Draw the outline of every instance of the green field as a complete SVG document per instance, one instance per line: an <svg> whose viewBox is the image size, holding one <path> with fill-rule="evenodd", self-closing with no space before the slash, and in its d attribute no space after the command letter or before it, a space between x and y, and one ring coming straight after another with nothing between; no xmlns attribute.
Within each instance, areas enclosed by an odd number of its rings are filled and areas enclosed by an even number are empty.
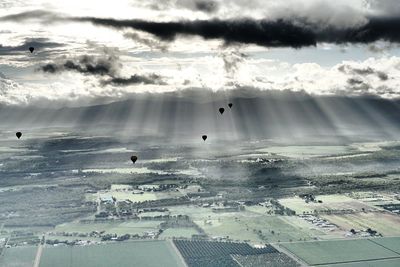
<svg viewBox="0 0 400 267"><path fill-rule="evenodd" d="M351 147L345 146L275 146L256 150L257 152L272 153L287 157L296 158L306 158L322 156L331 155L343 154L348 153L352 151Z"/></svg>
<svg viewBox="0 0 400 267"><path fill-rule="evenodd" d="M372 241L378 244L396 252L400 254L400 237L394 237L390 238L382 238L372 239Z"/></svg>
<svg viewBox="0 0 400 267"><path fill-rule="evenodd" d="M324 267L396 267L400 266L400 259L389 259L387 260L367 261L367 262L347 263L341 264L325 265L321 265Z"/></svg>
<svg viewBox="0 0 400 267"><path fill-rule="evenodd" d="M205 232L211 236L228 236L232 239L237 240L248 240L252 242L259 243L272 242L289 241L291 240L296 241L300 239L311 240L312 238L312 234L309 229L301 228L296 228L290 224L283 218L276 216L265 216L243 217L240 216L236 217L225 217L214 220L211 219L211 224L205 224L204 221L196 221L197 224L205 230Z"/></svg>
<svg viewBox="0 0 400 267"><path fill-rule="evenodd" d="M344 195L334 194L332 195L317 195L315 199L323 201L321 202L323 203L313 202L306 203L305 200L299 197L294 197L279 199L279 202L283 205L293 210L298 214L303 214L303 212L311 213L315 211L326 210L340 210L347 209L357 211L362 211L363 207L366 210L376 210L378 209Z"/></svg>
<svg viewBox="0 0 400 267"><path fill-rule="evenodd" d="M386 212L385 213L379 212L358 212L360 213L349 214L327 215L322 215L321 217L336 225L342 229L348 231L353 228L354 229L365 229L369 228L373 229L377 231L384 236L396 236L400 235L400 217Z"/></svg>
<svg viewBox="0 0 400 267"><path fill-rule="evenodd" d="M325 241L290 243L288 243L281 245L310 265L315 265L353 262L369 260L374 260L392 258L400 258L400 254L396 253L377 244L367 239L361 239L357 240L347 240Z"/></svg>
<svg viewBox="0 0 400 267"><path fill-rule="evenodd" d="M199 227L200 227L211 237L228 237L234 240L246 240L255 243L276 242L280 241L282 242L291 240L296 241L300 239L311 240L316 236L324 235L323 231L311 230L309 226L295 216L274 216L264 215L267 209L259 206L247 208L245 211L237 212L224 212L218 213L212 212L211 208L202 208L189 205L187 206L181 206L169 207L170 211L172 215L182 214L189 215Z"/></svg>
<svg viewBox="0 0 400 267"><path fill-rule="evenodd" d="M37 251L37 247L31 246L27 247L17 247L9 248L5 249L5 253L4 254L0 259L0 266L3 267L32 267L34 262L36 253Z"/></svg>
<svg viewBox="0 0 400 267"><path fill-rule="evenodd" d="M125 267L137 266L146 267L160 266L169 267L184 266L180 258L176 253L171 243L164 241L137 241L133 242L126 242L97 245L73 247L64 246L54 247L45 247L41 260L40 267L83 267L108 267L112 266Z"/></svg>
<svg viewBox="0 0 400 267"><path fill-rule="evenodd" d="M183 238L190 238L193 236L191 235L199 234L197 230L194 228L171 228L164 230L164 231L160 236L160 238L170 238L174 237Z"/></svg>
<svg viewBox="0 0 400 267"><path fill-rule="evenodd" d="M89 233L93 231L105 231L106 233L113 234L121 235L126 234L138 234L140 235L147 231L158 231L159 226L162 221L144 221L134 220L136 221L118 222L92 223L67 223L56 226L55 232L66 232L71 233L75 232L80 233Z"/></svg>

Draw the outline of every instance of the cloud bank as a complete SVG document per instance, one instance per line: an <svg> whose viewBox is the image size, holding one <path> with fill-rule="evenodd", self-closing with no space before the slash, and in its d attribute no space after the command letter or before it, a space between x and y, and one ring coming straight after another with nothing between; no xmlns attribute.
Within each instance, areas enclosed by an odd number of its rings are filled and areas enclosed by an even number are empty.
<svg viewBox="0 0 400 267"><path fill-rule="evenodd" d="M400 16L383 16L373 15L365 17L362 23L337 26L334 22L326 21L322 24L309 18L296 16L289 18L282 16L282 18L270 19L239 18L233 19L224 19L212 18L205 20L177 20L162 22L137 19L120 19L93 17L71 17L43 11L32 11L1 17L0 21L16 21L39 20L50 22L72 21L77 22L89 22L95 25L109 27L118 30L132 29L148 33L168 42L174 40L179 36L197 36L209 40L217 39L223 41L226 45L237 44L252 44L265 47L288 47L297 48L315 46L319 43L344 44L368 44L378 41L385 41L395 43L400 43L400 36L397 31L400 26Z"/></svg>

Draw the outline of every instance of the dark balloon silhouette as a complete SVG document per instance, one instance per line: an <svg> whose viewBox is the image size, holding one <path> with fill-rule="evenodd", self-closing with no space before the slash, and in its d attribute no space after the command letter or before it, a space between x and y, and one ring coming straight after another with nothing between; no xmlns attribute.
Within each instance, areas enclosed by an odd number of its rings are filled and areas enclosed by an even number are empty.
<svg viewBox="0 0 400 267"><path fill-rule="evenodd" d="M20 132L16 132L16 135L18 139L20 139L22 135L22 133Z"/></svg>
<svg viewBox="0 0 400 267"><path fill-rule="evenodd" d="M29 47L29 50L32 54L34 50L34 47Z"/></svg>
<svg viewBox="0 0 400 267"><path fill-rule="evenodd" d="M223 108L219 108L219 111L222 115L224 113L225 109Z"/></svg>
<svg viewBox="0 0 400 267"><path fill-rule="evenodd" d="M207 135L203 135L202 138L205 142L207 138Z"/></svg>
<svg viewBox="0 0 400 267"><path fill-rule="evenodd" d="M138 157L136 156L131 156L131 158L130 158L133 163L133 164L137 161Z"/></svg>
<svg viewBox="0 0 400 267"><path fill-rule="evenodd" d="M229 108L232 108L233 105L234 104L230 103L228 104Z"/></svg>

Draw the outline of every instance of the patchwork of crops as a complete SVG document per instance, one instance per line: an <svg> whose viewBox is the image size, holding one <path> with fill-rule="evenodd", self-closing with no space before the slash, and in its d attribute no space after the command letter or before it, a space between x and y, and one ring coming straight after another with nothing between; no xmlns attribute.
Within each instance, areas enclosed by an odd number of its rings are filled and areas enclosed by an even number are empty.
<svg viewBox="0 0 400 267"><path fill-rule="evenodd" d="M216 266L223 267L236 267L240 265L233 259L232 255L259 255L271 253L279 253L276 249L271 246L267 246L263 248L254 248L245 243L222 242L200 241L174 240L174 243L182 255L186 262L191 267L212 267Z"/></svg>
<svg viewBox="0 0 400 267"><path fill-rule="evenodd" d="M34 261L37 250L37 247L33 246L27 246L25 247L19 247L5 248L4 254L0 258L0 266L3 267L29 267L33 266Z"/></svg>
<svg viewBox="0 0 400 267"><path fill-rule="evenodd" d="M298 263L286 255L282 253L267 253L269 254L255 255L234 255L233 257L241 266L246 267L293 267L300 266Z"/></svg>
<svg viewBox="0 0 400 267"><path fill-rule="evenodd" d="M134 266L143 267L157 266L170 267L183 267L184 265L182 261L171 244L165 241L127 241L129 242L109 243L97 245L81 246L60 246L56 247L50 246L45 246L39 267L108 267L112 266L121 267L130 267Z"/></svg>
<svg viewBox="0 0 400 267"><path fill-rule="evenodd" d="M378 244L383 247L395 252L399 254L400 257L400 237L390 237L386 238L377 238L369 240L377 244Z"/></svg>
<svg viewBox="0 0 400 267"><path fill-rule="evenodd" d="M313 265L343 264L359 262L374 261L388 259L400 259L400 254L393 250L399 247L396 243L399 239L388 239L383 238L379 239L361 239L345 240L323 241L288 243L281 245L308 264Z"/></svg>

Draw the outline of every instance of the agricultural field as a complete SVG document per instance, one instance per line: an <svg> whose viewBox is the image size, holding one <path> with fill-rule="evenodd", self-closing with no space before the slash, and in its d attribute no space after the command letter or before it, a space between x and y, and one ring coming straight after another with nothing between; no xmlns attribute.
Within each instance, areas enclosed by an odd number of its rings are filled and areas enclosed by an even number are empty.
<svg viewBox="0 0 400 267"><path fill-rule="evenodd" d="M268 207L256 205L254 206L246 206L246 211L258 214L265 215L269 213L271 214L273 212L273 208L272 207Z"/></svg>
<svg viewBox="0 0 400 267"><path fill-rule="evenodd" d="M80 222L67 223L59 225L55 228L54 232L66 232L71 233L75 232L80 233L89 233L93 231L105 231L105 233L121 235L128 234L132 235L137 234L141 235L147 231L158 231L160 223L163 221L147 221L133 220L135 221L119 222L115 222L93 223L78 223Z"/></svg>
<svg viewBox="0 0 400 267"><path fill-rule="evenodd" d="M269 254L253 255L235 255L231 256L239 263L240 263L241 267L293 267L300 266L300 264L293 260L293 259L282 253L267 253Z"/></svg>
<svg viewBox="0 0 400 267"><path fill-rule="evenodd" d="M400 205L400 200L395 193L383 192L353 192L355 193L350 193L349 196L362 202L380 209L384 210L383 206L388 205ZM400 180L400 179L399 175L388 175L384 177L384 178L388 180L392 179L396 179Z"/></svg>
<svg viewBox="0 0 400 267"><path fill-rule="evenodd" d="M265 215L267 208L259 206L252 206L244 211L238 212L212 212L212 208L208 208L189 206L179 206L175 207L170 207L171 214L185 214L190 216L196 224L200 227L211 237L228 237L234 240L246 240L256 244L259 243L284 241L311 240L320 235L326 234L318 230L310 229L310 226L300 219L295 216L277 216Z"/></svg>
<svg viewBox="0 0 400 267"><path fill-rule="evenodd" d="M105 267L116 266L123 267L140 266L147 267L160 266L160 261L162 261L162 266L169 267L176 267L185 266L181 259L178 255L170 242L166 241L135 241L133 242L113 243L97 245L83 246L72 246L45 247L41 258L40 267L79 267L83 266L88 267Z"/></svg>
<svg viewBox="0 0 400 267"><path fill-rule="evenodd" d="M118 201L129 200L135 203L139 202L150 201L159 199L155 193L151 192L145 192L142 194L134 194L131 192L122 192L108 191L104 191L96 194L97 197L102 198L110 196L116 198L117 200Z"/></svg>
<svg viewBox="0 0 400 267"><path fill-rule="evenodd" d="M326 267L396 267L400 266L400 259L388 259L386 260L376 260L357 262L350 263L336 264L321 265L321 266Z"/></svg>
<svg viewBox="0 0 400 267"><path fill-rule="evenodd" d="M280 245L301 259L308 264L313 265L324 265L340 263L352 263L361 261L365 261L385 259L400 259L400 254L384 247L374 242L375 239L360 239L356 240L345 240L325 241L303 242L286 243Z"/></svg>
<svg viewBox="0 0 400 267"><path fill-rule="evenodd" d="M249 227L262 232L263 241L270 242L280 242L302 240L310 240L321 234L321 232L317 230L311 230L304 227L300 227L296 222L297 217L293 216L263 216L256 219L250 219L246 222Z"/></svg>
<svg viewBox="0 0 400 267"><path fill-rule="evenodd" d="M221 242L199 241L175 240L173 242L185 260L185 261L189 267L230 267L241 266L231 257L234 255L240 255L244 256L249 255L280 254L273 246L268 246L261 248L254 248L245 243Z"/></svg>
<svg viewBox="0 0 400 267"><path fill-rule="evenodd" d="M347 146L309 146L303 145L305 146L282 146L270 147L256 150L258 152L271 153L276 154L282 156L293 158L305 158L318 157L328 155L346 154L352 151L351 147Z"/></svg>
<svg viewBox="0 0 400 267"><path fill-rule="evenodd" d="M126 168L103 168L83 169L82 172L85 173L90 173L109 174L153 174L151 173L160 174L167 174L167 172L155 170L148 169L147 167L128 167Z"/></svg>
<svg viewBox="0 0 400 267"><path fill-rule="evenodd" d="M131 186L128 185L112 184L110 190L103 190L96 193L90 193L86 194L86 199L93 202L99 199L107 197L114 197L118 201L128 200L134 203L140 203L140 202L156 200L181 197L184 196L179 191L175 190L166 191L160 192L145 192L137 190L133 190Z"/></svg>
<svg viewBox="0 0 400 267"><path fill-rule="evenodd" d="M322 201L322 203L315 202L311 202L307 203L303 198L297 197L279 199L279 202L284 206L294 210L297 214L310 213L329 210L334 211L340 211L344 210L351 211L362 211L363 209L366 211L374 211L379 209L371 205L369 205L362 202L349 197L345 195L334 194L332 195L319 195L315 196L316 199Z"/></svg>
<svg viewBox="0 0 400 267"><path fill-rule="evenodd" d="M297 216L280 216L279 218L285 222L285 223L290 225L299 232L297 234L303 233L303 240L326 239L337 239L340 234L336 231L334 230L330 230L316 227L312 224ZM294 242L296 239L291 238Z"/></svg>
<svg viewBox="0 0 400 267"><path fill-rule="evenodd" d="M6 248L3 255L0 258L0 266L5 267L32 267L34 262L36 253L37 251L37 247L35 246L25 246L23 247L18 247Z"/></svg>
<svg viewBox="0 0 400 267"><path fill-rule="evenodd" d="M191 238L193 234L194 235L199 234L199 232L194 228L169 228L165 230L164 230L160 236L158 237L162 239L179 238Z"/></svg>
<svg viewBox="0 0 400 267"><path fill-rule="evenodd" d="M246 226L245 219L241 218L242 219L236 219L233 217L223 217L225 218L220 218L216 220L208 220L209 224L203 221L195 221L210 237L217 238L228 238L234 240L242 240L247 241L253 243L262 243L263 239L259 236L257 232L253 231L251 228Z"/></svg>
<svg viewBox="0 0 400 267"><path fill-rule="evenodd" d="M231 240L251 245L280 244L311 264L361 266L358 261L367 257L369 266L378 262L384 266L399 262L397 258L400 240L382 238L350 240L350 244L339 241L324 242L330 240L343 239L350 229L373 229L385 236L400 236L400 217L385 211L377 205L400 203L397 187L392 187L397 181L400 156L396 158L396 150L380 144L282 146L266 140L254 143L247 142L242 146L229 146L228 151L220 149L227 144L221 143L217 149L209 150L208 143L171 145L167 142L152 144L135 140L122 141L112 137L88 137L65 136L34 140L11 147L0 143L5 156L0 165L0 202L8 204L0 207L1 236L11 237L9 244L22 247L6 249L0 263L14 261L16 266L31 266L36 248L30 250L26 243L34 239L37 244L43 234L48 242L45 246L41 266L85 266L155 266L154 259L146 259L147 255L164 255L172 260L165 266L178 266L182 263L169 241L179 238L190 240L193 235L211 240ZM257 266L261 262L268 262L270 266L296 266L285 254L270 253L259 255L236 255L235 260L245 266ZM139 235L142 239L159 238L158 242L117 241L116 237L102 240L103 234L122 236L126 234ZM309 193L316 197L317 202L307 202L296 195ZM335 224L322 228L313 223L314 217ZM128 161L133 151L141 157L135 165ZM94 241L97 245L80 246L79 239ZM299 215L316 212L308 221ZM289 209L282 210L276 201L297 213L294 217ZM173 185L153 190L151 185ZM55 241L70 241L68 246ZM338 264L340 260L356 262ZM18 256L25 248L26 256ZM359 190L359 184L367 187Z"/></svg>
<svg viewBox="0 0 400 267"><path fill-rule="evenodd" d="M393 215L387 212L360 212L352 214L325 215L319 216L336 225L340 228L345 231L350 231L350 229L363 230L370 228L376 231L384 236L400 236L400 216Z"/></svg>
<svg viewBox="0 0 400 267"><path fill-rule="evenodd" d="M391 250L395 251L395 252L400 254L400 237L394 237L390 238L380 238L372 239L370 240Z"/></svg>
<svg viewBox="0 0 400 267"><path fill-rule="evenodd" d="M214 237L229 237L235 240L250 240L254 242L261 242L257 235L249 231L243 230L243 227L238 223L236 218L243 218L243 216L255 215L246 211L242 212L234 212L218 213L212 212L211 208L196 207L196 206L189 205L187 206L183 206L171 207L170 210L171 214L185 214L190 216L194 222L206 232L209 236ZM231 233L234 236L230 236Z"/></svg>

